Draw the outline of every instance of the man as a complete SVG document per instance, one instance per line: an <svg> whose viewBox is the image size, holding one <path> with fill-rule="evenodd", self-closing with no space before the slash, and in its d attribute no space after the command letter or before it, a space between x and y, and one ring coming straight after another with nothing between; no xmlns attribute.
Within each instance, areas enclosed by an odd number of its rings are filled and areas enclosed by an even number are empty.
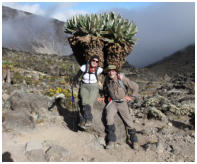
<svg viewBox="0 0 197 164"><path fill-rule="evenodd" d="M96 99L101 102L101 101L105 101L106 97L109 101L106 107L106 114L107 126L106 124L107 139L108 145L107 143L106 149L113 148L115 144L116 139L114 121L114 120L115 115L118 111L121 116L125 124L127 132L127 143L134 149L138 149L137 139L136 132L135 128L133 128L132 118L129 112L129 110L127 102L131 100L134 100L138 95L138 88L139 90L138 84L130 80L124 76L119 81L118 74L118 70L117 70L115 65L109 65L106 70L107 74L107 75L104 86L104 91L105 98L100 98ZM132 96L128 96L127 93L127 89L131 89L133 91Z"/></svg>
<svg viewBox="0 0 197 164"><path fill-rule="evenodd" d="M72 81L72 85L75 86L78 81L79 77L83 74L80 87L80 91L79 93L81 98L82 108L80 111L80 121L79 126L84 129L91 126L93 117L91 111L93 108L94 102L95 102L98 95L99 89L98 84L98 80L97 76L103 72L103 70L100 66L99 68L99 57L95 55L96 56L92 56L88 63L89 64L86 64L82 65L76 76L74 77Z"/></svg>

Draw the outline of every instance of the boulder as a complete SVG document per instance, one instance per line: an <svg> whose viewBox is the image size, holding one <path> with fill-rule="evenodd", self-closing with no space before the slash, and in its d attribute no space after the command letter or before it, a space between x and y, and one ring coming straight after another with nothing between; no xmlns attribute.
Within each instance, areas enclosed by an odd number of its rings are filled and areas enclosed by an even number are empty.
<svg viewBox="0 0 197 164"><path fill-rule="evenodd" d="M66 161L66 158L68 154L68 151L64 148L62 146L56 145L50 145L46 152L45 153L45 159L49 162L62 162Z"/></svg>
<svg viewBox="0 0 197 164"><path fill-rule="evenodd" d="M46 162L46 160L44 156L44 151L42 149L42 145L40 141L31 141L26 144L25 155L29 161L34 162Z"/></svg>
<svg viewBox="0 0 197 164"><path fill-rule="evenodd" d="M94 107L92 110L93 119L93 123L91 127L86 130L87 132L95 135L101 137L105 138L106 136L105 130L106 120L106 116L105 105L106 104L102 103L95 102ZM79 121L79 106L75 106L76 108L72 110L74 111L69 111L64 105L65 98L58 94L57 93L57 97L59 97L52 100L56 100L56 105L59 112L64 118L64 120L67 124L67 125L70 129L71 130L76 131L83 130L78 127ZM122 120L118 114L116 114L115 119L115 124L116 130L115 132L117 136L117 142L121 143L126 141L126 133L124 124Z"/></svg>
<svg viewBox="0 0 197 164"><path fill-rule="evenodd" d="M59 116L57 111L52 113L48 111L48 105L51 100L46 96L39 95L31 93L28 93L20 90L16 90L11 93L11 95L6 101L4 108L4 113L3 126L7 129L11 129L22 132L25 131L30 130L35 128L37 123L41 121L50 121L51 115Z"/></svg>
<svg viewBox="0 0 197 164"><path fill-rule="evenodd" d="M32 162L62 162L66 161L66 158L68 154L68 151L63 147L54 143L53 141L45 141L31 140L33 141L29 141L26 145L25 152L25 156Z"/></svg>
<svg viewBox="0 0 197 164"><path fill-rule="evenodd" d="M161 111L154 107L150 107L149 110L148 114L148 118L152 118L163 121L167 121L167 119L165 115L165 113L164 115Z"/></svg>

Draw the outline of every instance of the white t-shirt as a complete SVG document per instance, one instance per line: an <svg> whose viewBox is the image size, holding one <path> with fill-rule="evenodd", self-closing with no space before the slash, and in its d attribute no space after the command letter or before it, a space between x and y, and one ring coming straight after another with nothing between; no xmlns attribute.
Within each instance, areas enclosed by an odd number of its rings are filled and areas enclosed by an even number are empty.
<svg viewBox="0 0 197 164"><path fill-rule="evenodd" d="M97 79L96 78L95 73L91 73L90 75L88 72L84 74L82 78L82 81L85 83L97 83ZM103 68L99 67L97 69L97 75L101 74L103 72ZM86 68L86 64L84 65L82 65L80 69L82 72L85 72Z"/></svg>

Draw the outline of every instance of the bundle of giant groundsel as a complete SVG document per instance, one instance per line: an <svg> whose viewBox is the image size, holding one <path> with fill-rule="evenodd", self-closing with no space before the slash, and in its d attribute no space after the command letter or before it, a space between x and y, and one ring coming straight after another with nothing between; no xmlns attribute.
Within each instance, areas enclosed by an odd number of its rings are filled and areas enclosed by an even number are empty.
<svg viewBox="0 0 197 164"><path fill-rule="evenodd" d="M65 24L65 32L73 35L67 39L70 44L77 61L80 65L85 64L93 55L97 55L101 58L100 66L104 67L110 64L116 65L120 69L125 62L127 57L131 52L136 41L134 38L138 30L135 24L126 19L124 19L119 15L114 12L99 14L94 14L82 16L83 15L75 16L68 20Z"/></svg>

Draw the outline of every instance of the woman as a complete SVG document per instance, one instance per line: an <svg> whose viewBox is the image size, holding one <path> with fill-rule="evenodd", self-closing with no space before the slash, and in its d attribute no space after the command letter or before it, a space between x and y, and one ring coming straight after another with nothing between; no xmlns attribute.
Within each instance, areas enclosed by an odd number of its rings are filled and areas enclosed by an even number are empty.
<svg viewBox="0 0 197 164"><path fill-rule="evenodd" d="M91 111L98 95L99 91L98 83L98 79L97 76L103 72L103 68L99 67L99 60L100 60L98 56L94 55L95 56L92 56L88 63L81 66L80 69L77 74L73 79L72 84L75 86L78 81L79 78L82 74L82 78L80 88L80 95L82 106L81 110L80 111L80 122L79 126L84 129L92 125L92 121L93 117Z"/></svg>

